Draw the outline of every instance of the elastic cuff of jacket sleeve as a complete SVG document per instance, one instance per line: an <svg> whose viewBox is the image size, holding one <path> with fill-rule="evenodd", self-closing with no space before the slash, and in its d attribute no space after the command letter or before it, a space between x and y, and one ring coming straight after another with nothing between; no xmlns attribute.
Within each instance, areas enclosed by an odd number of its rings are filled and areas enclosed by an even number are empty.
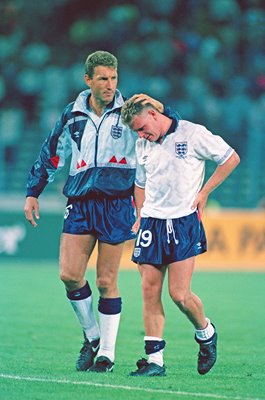
<svg viewBox="0 0 265 400"><path fill-rule="evenodd" d="M38 198L39 196L40 195L33 191L28 191L26 195L26 197L31 197Z"/></svg>

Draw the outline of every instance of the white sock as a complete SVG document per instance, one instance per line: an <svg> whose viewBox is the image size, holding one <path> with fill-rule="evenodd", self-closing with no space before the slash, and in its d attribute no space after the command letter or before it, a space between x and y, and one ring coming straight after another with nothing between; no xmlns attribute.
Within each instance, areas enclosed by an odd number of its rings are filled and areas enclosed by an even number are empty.
<svg viewBox="0 0 265 400"><path fill-rule="evenodd" d="M92 341L99 338L100 334L98 324L97 324L93 310L93 300L92 295L82 300L70 300L70 302L78 319L87 339L90 341Z"/></svg>
<svg viewBox="0 0 265 400"><path fill-rule="evenodd" d="M206 318L206 320L208 323L205 329L201 330L195 330L195 332L196 338L203 341L209 339L214 335L215 331L214 327L213 326L208 318Z"/></svg>
<svg viewBox="0 0 265 400"><path fill-rule="evenodd" d="M99 317L100 333L100 347L97 356L104 356L109 357L110 361L114 362L115 356L115 347L118 330L120 319L120 313L116 314L104 314L99 311L98 313Z"/></svg>
<svg viewBox="0 0 265 400"><path fill-rule="evenodd" d="M163 358L163 353L164 349L163 349L153 353L149 354L148 357L148 363L154 363L162 367L164 365ZM145 340L146 340L153 341L151 340L158 341L162 341L163 339L161 338L149 336L145 336L144 339Z"/></svg>
<svg viewBox="0 0 265 400"><path fill-rule="evenodd" d="M162 367L164 365L163 358L163 353L164 349L161 350L155 353L153 353L149 355L148 356L148 363L154 363Z"/></svg>

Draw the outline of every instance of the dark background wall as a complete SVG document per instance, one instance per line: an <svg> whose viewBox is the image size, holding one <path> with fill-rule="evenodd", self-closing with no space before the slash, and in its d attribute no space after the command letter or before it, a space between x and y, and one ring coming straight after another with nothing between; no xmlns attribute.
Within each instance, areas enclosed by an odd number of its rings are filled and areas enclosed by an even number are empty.
<svg viewBox="0 0 265 400"><path fill-rule="evenodd" d="M119 58L119 87L126 96L139 92L146 92L178 110L182 117L205 125L216 134L221 134L240 154L242 161L240 166L226 183L211 196L211 203L226 207L255 208L264 205L265 189L264 169L265 165L265 13L263 0L152 0L119 1L115 0L45 0L1 0L0 10L0 196L24 196L27 173L38 152L41 144L67 103L74 100L79 91L85 89L83 64L88 54L99 49L112 51ZM66 168L44 193L58 196L67 172ZM211 173L214 166L209 164L207 174Z"/></svg>

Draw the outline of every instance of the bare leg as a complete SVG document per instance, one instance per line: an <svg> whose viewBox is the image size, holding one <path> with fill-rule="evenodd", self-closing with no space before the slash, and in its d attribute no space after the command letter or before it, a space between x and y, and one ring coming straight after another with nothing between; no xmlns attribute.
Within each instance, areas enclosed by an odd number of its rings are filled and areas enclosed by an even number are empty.
<svg viewBox="0 0 265 400"><path fill-rule="evenodd" d="M63 233L61 238L60 255L60 275L61 279L64 283L67 290L67 296L77 317L85 336L85 341L77 361L76 366L77 370L84 371L90 368L93 364L99 344L99 330L93 309L93 298L91 290L88 283L86 283L85 275L88 261L96 242L96 238L91 235L74 235Z"/></svg>
<svg viewBox="0 0 265 400"><path fill-rule="evenodd" d="M100 242L99 241L98 248L97 273L97 285L101 298L113 298L118 297L119 294L117 284L117 280L119 267L123 249L125 243L115 244L111 244Z"/></svg>
<svg viewBox="0 0 265 400"><path fill-rule="evenodd" d="M60 278L64 283L68 291L73 291L79 289L85 285L85 275L89 258L94 248L96 241L95 237L91 235L75 235L63 233L61 237L60 252Z"/></svg>
<svg viewBox="0 0 265 400"><path fill-rule="evenodd" d="M195 257L193 257L188 259L170 264L168 272L168 280L169 292L172 299L179 308L189 319L196 329L205 329L207 325L202 302L196 294L192 293L190 286L195 263Z"/></svg>
<svg viewBox="0 0 265 400"><path fill-rule="evenodd" d="M162 289L166 269L167 268L163 267L159 269L151 265L143 264L139 265L139 269L142 279L143 310L144 325L145 329L146 336L150 336L162 338L165 320L165 316L162 303L161 297Z"/></svg>

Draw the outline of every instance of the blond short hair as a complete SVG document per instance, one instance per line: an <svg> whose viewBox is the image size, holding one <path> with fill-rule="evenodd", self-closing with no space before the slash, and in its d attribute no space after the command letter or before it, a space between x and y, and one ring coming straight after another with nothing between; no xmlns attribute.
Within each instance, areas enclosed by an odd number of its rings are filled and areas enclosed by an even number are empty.
<svg viewBox="0 0 265 400"><path fill-rule="evenodd" d="M118 68L118 61L116 57L112 54L106 51L96 51L88 56L85 62L85 73L90 77L88 78L93 78L95 66L104 66L116 69Z"/></svg>
<svg viewBox="0 0 265 400"><path fill-rule="evenodd" d="M126 100L122 108L121 112L121 116L122 122L130 127L132 124L133 119L135 115L139 115L144 109L153 108L151 104L147 104L149 103L143 105L141 101L137 102L136 103L134 97L129 98L131 99Z"/></svg>

